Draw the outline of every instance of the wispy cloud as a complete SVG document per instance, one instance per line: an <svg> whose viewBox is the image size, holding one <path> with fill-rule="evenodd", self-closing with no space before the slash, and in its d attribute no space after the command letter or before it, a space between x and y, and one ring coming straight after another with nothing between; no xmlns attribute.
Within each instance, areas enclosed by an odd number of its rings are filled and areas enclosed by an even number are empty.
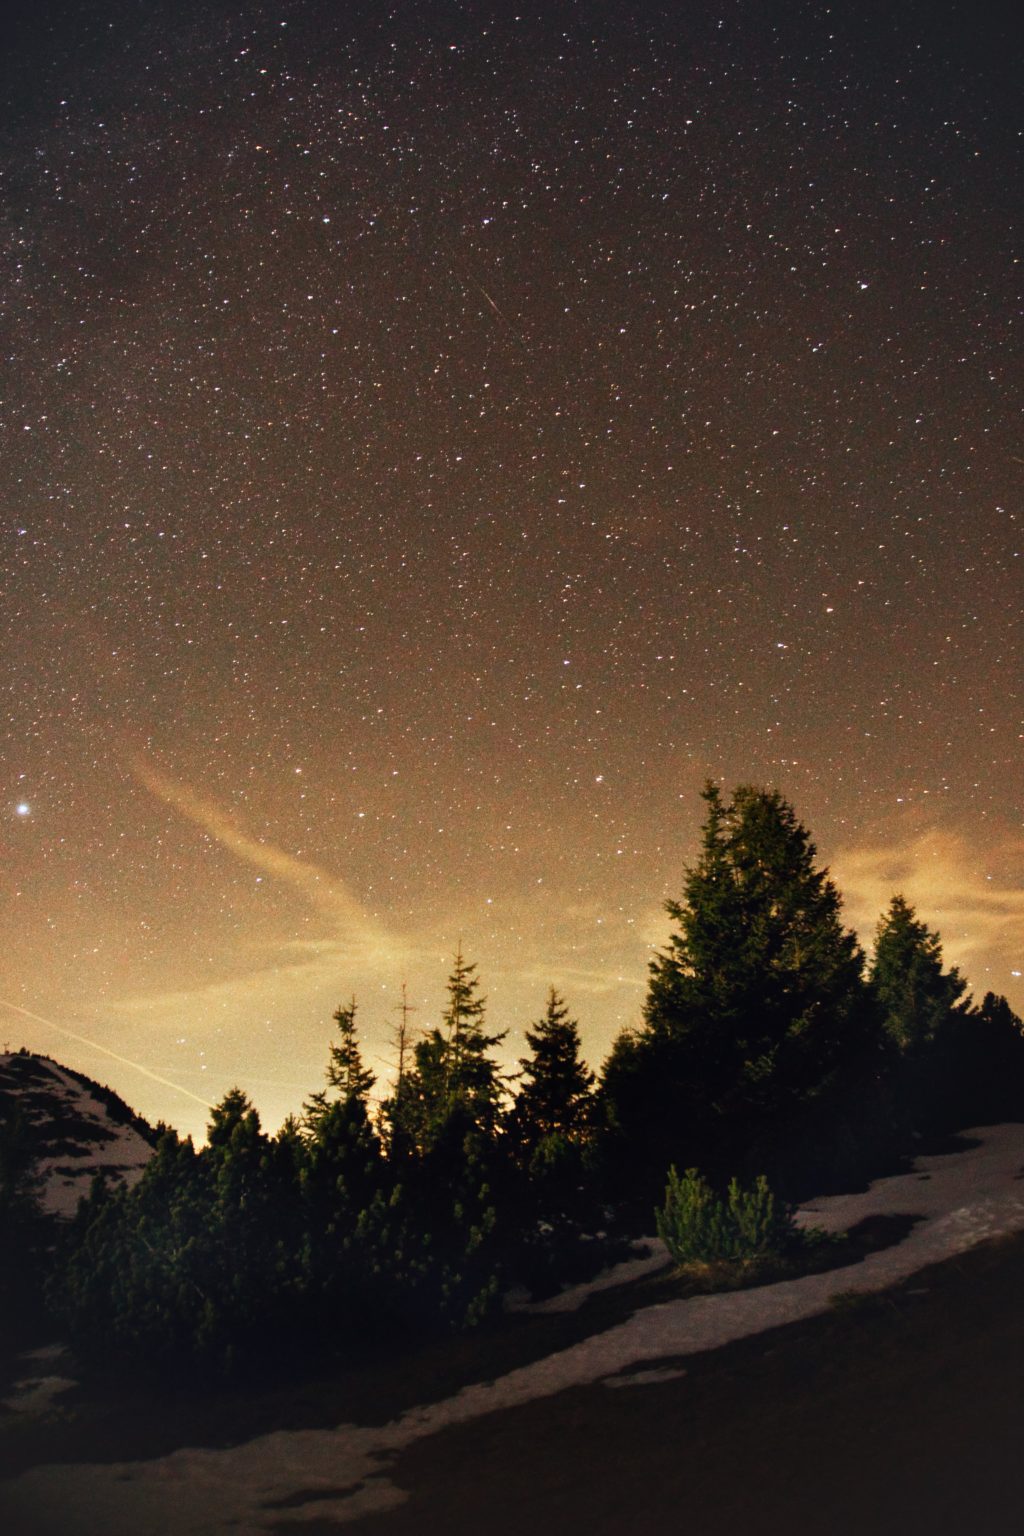
<svg viewBox="0 0 1024 1536"><path fill-rule="evenodd" d="M1024 970L1024 888L1005 871L1010 860L1019 865L1024 846L1018 838L984 852L960 834L932 827L897 845L850 846L837 852L832 871L843 895L847 917L870 948L879 917L887 908L893 894L900 893L915 907L918 917L941 935L945 960L959 966L978 992L990 986L997 991L1013 990L1014 973Z"/></svg>
<svg viewBox="0 0 1024 1536"><path fill-rule="evenodd" d="M132 774L150 793L188 819L236 857L298 894L321 919L322 933L312 938L266 939L262 959L241 974L203 984L199 987L143 994L121 1001L118 1009L135 1014L166 1014L193 1008L199 1000L216 1013L258 1001L268 1007L285 998L294 999L298 985L307 995L354 971L365 972L378 966L395 967L407 956L406 946L392 935L365 908L343 879L320 865L298 857L252 833L238 817L136 754L131 759Z"/></svg>
<svg viewBox="0 0 1024 1536"><path fill-rule="evenodd" d="M365 910L343 881L320 866L301 859L248 832L237 817L178 781L162 773L139 754L131 762L133 774L152 794L199 826L219 843L241 859L288 885L304 897L339 930L361 945L385 949L389 944L383 930Z"/></svg>

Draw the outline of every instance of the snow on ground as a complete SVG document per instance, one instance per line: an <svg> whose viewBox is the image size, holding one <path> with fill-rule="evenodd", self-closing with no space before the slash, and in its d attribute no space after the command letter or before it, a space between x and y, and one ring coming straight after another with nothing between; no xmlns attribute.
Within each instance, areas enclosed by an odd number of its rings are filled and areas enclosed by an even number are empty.
<svg viewBox="0 0 1024 1536"><path fill-rule="evenodd" d="M644 1308L620 1325L491 1382L473 1384L446 1401L413 1409L381 1428L345 1424L334 1429L273 1433L228 1450L185 1449L147 1463L39 1466L0 1489L0 1508L38 1536L139 1536L221 1536L230 1531L255 1533L310 1520L348 1520L396 1505L404 1496L386 1476L390 1459L403 1448L450 1425L582 1385L603 1381L641 1388L645 1381L664 1379L683 1357L826 1311L836 1293L878 1291L990 1237L1024 1228L1024 1126L1013 1124L965 1134L981 1144L944 1155L920 1158L909 1173L877 1181L867 1192L815 1200L800 1215L805 1224L843 1230L870 1215L913 1214L921 1218L903 1242L844 1268L744 1291L697 1297Z"/></svg>
<svg viewBox="0 0 1024 1536"><path fill-rule="evenodd" d="M16 1412L38 1414L48 1411L55 1404L57 1397L80 1384L73 1378L51 1375L43 1375L23 1378L14 1384L10 1393L0 1403L0 1407Z"/></svg>
<svg viewBox="0 0 1024 1536"><path fill-rule="evenodd" d="M0 1402L0 1407L19 1412L36 1414L47 1411L59 1395L78 1384L73 1378L56 1374L56 1367L67 1360L66 1351L62 1345L54 1344L23 1353L18 1359L26 1375L14 1383L8 1396Z"/></svg>
<svg viewBox="0 0 1024 1536"><path fill-rule="evenodd" d="M666 1268L671 1262L667 1249L659 1237L640 1238L633 1246L643 1251L640 1256L624 1260L603 1270L591 1280L575 1285L537 1302L522 1299L515 1294L506 1302L506 1311L527 1314L546 1314L576 1311L593 1294L634 1281Z"/></svg>
<svg viewBox="0 0 1024 1536"><path fill-rule="evenodd" d="M35 1168L42 1180L39 1192L41 1208L46 1214L69 1218L89 1191L95 1172L102 1171L128 1185L136 1183L154 1150L132 1126L113 1119L104 1103L92 1095L84 1084L47 1058L0 1054L0 1089L20 1103L38 1135L41 1151Z"/></svg>

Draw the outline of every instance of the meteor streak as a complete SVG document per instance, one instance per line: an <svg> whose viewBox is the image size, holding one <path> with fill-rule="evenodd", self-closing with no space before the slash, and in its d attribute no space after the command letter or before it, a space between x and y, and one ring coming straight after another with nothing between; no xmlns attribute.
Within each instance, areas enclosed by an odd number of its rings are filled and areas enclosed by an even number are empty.
<svg viewBox="0 0 1024 1536"><path fill-rule="evenodd" d="M178 1084L156 1073L136 1062L98 1043L25 1008L4 999L0 999L0 1006L42 1024L71 1040L84 1045L114 1060L135 1070L159 1084L170 1088L208 1109L214 1108L211 1103Z"/></svg>

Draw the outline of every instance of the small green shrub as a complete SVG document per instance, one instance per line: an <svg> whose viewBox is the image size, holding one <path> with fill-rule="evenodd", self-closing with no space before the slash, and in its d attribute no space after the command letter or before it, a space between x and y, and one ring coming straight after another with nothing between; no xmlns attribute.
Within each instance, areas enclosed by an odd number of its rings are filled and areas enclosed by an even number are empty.
<svg viewBox="0 0 1024 1536"><path fill-rule="evenodd" d="M741 1187L736 1179L731 1180L725 1199L717 1195L696 1169L690 1169L681 1177L673 1165L669 1170L664 1205L655 1213L657 1230L676 1263L758 1259L780 1254L796 1234L791 1212L774 1194L762 1174L749 1190Z"/></svg>

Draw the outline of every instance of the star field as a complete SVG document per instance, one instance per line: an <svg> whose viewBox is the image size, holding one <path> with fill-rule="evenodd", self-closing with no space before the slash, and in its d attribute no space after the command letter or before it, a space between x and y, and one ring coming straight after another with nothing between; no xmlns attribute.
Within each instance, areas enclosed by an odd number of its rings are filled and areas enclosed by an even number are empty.
<svg viewBox="0 0 1024 1536"><path fill-rule="evenodd" d="M2 997L39 1018L7 1015L10 1037L72 1060L49 1020L210 1098L241 1081L273 1122L317 1083L336 1000L356 990L372 1065L384 1073L402 980L424 1025L435 1022L451 952L463 940L514 1056L552 981L567 994L594 1065L641 1003L646 961L694 844L704 778L776 783L815 834L866 940L892 889L903 887L981 992L1003 991L1020 1010L1022 887L1019 143L1012 36L993 8L733 4L717 7L254 4L149 7L125 2L89 9L42 4L20 20L4 80L2 314L5 858ZM82 1047L78 1062L149 1112L197 1129L201 1111Z"/></svg>

